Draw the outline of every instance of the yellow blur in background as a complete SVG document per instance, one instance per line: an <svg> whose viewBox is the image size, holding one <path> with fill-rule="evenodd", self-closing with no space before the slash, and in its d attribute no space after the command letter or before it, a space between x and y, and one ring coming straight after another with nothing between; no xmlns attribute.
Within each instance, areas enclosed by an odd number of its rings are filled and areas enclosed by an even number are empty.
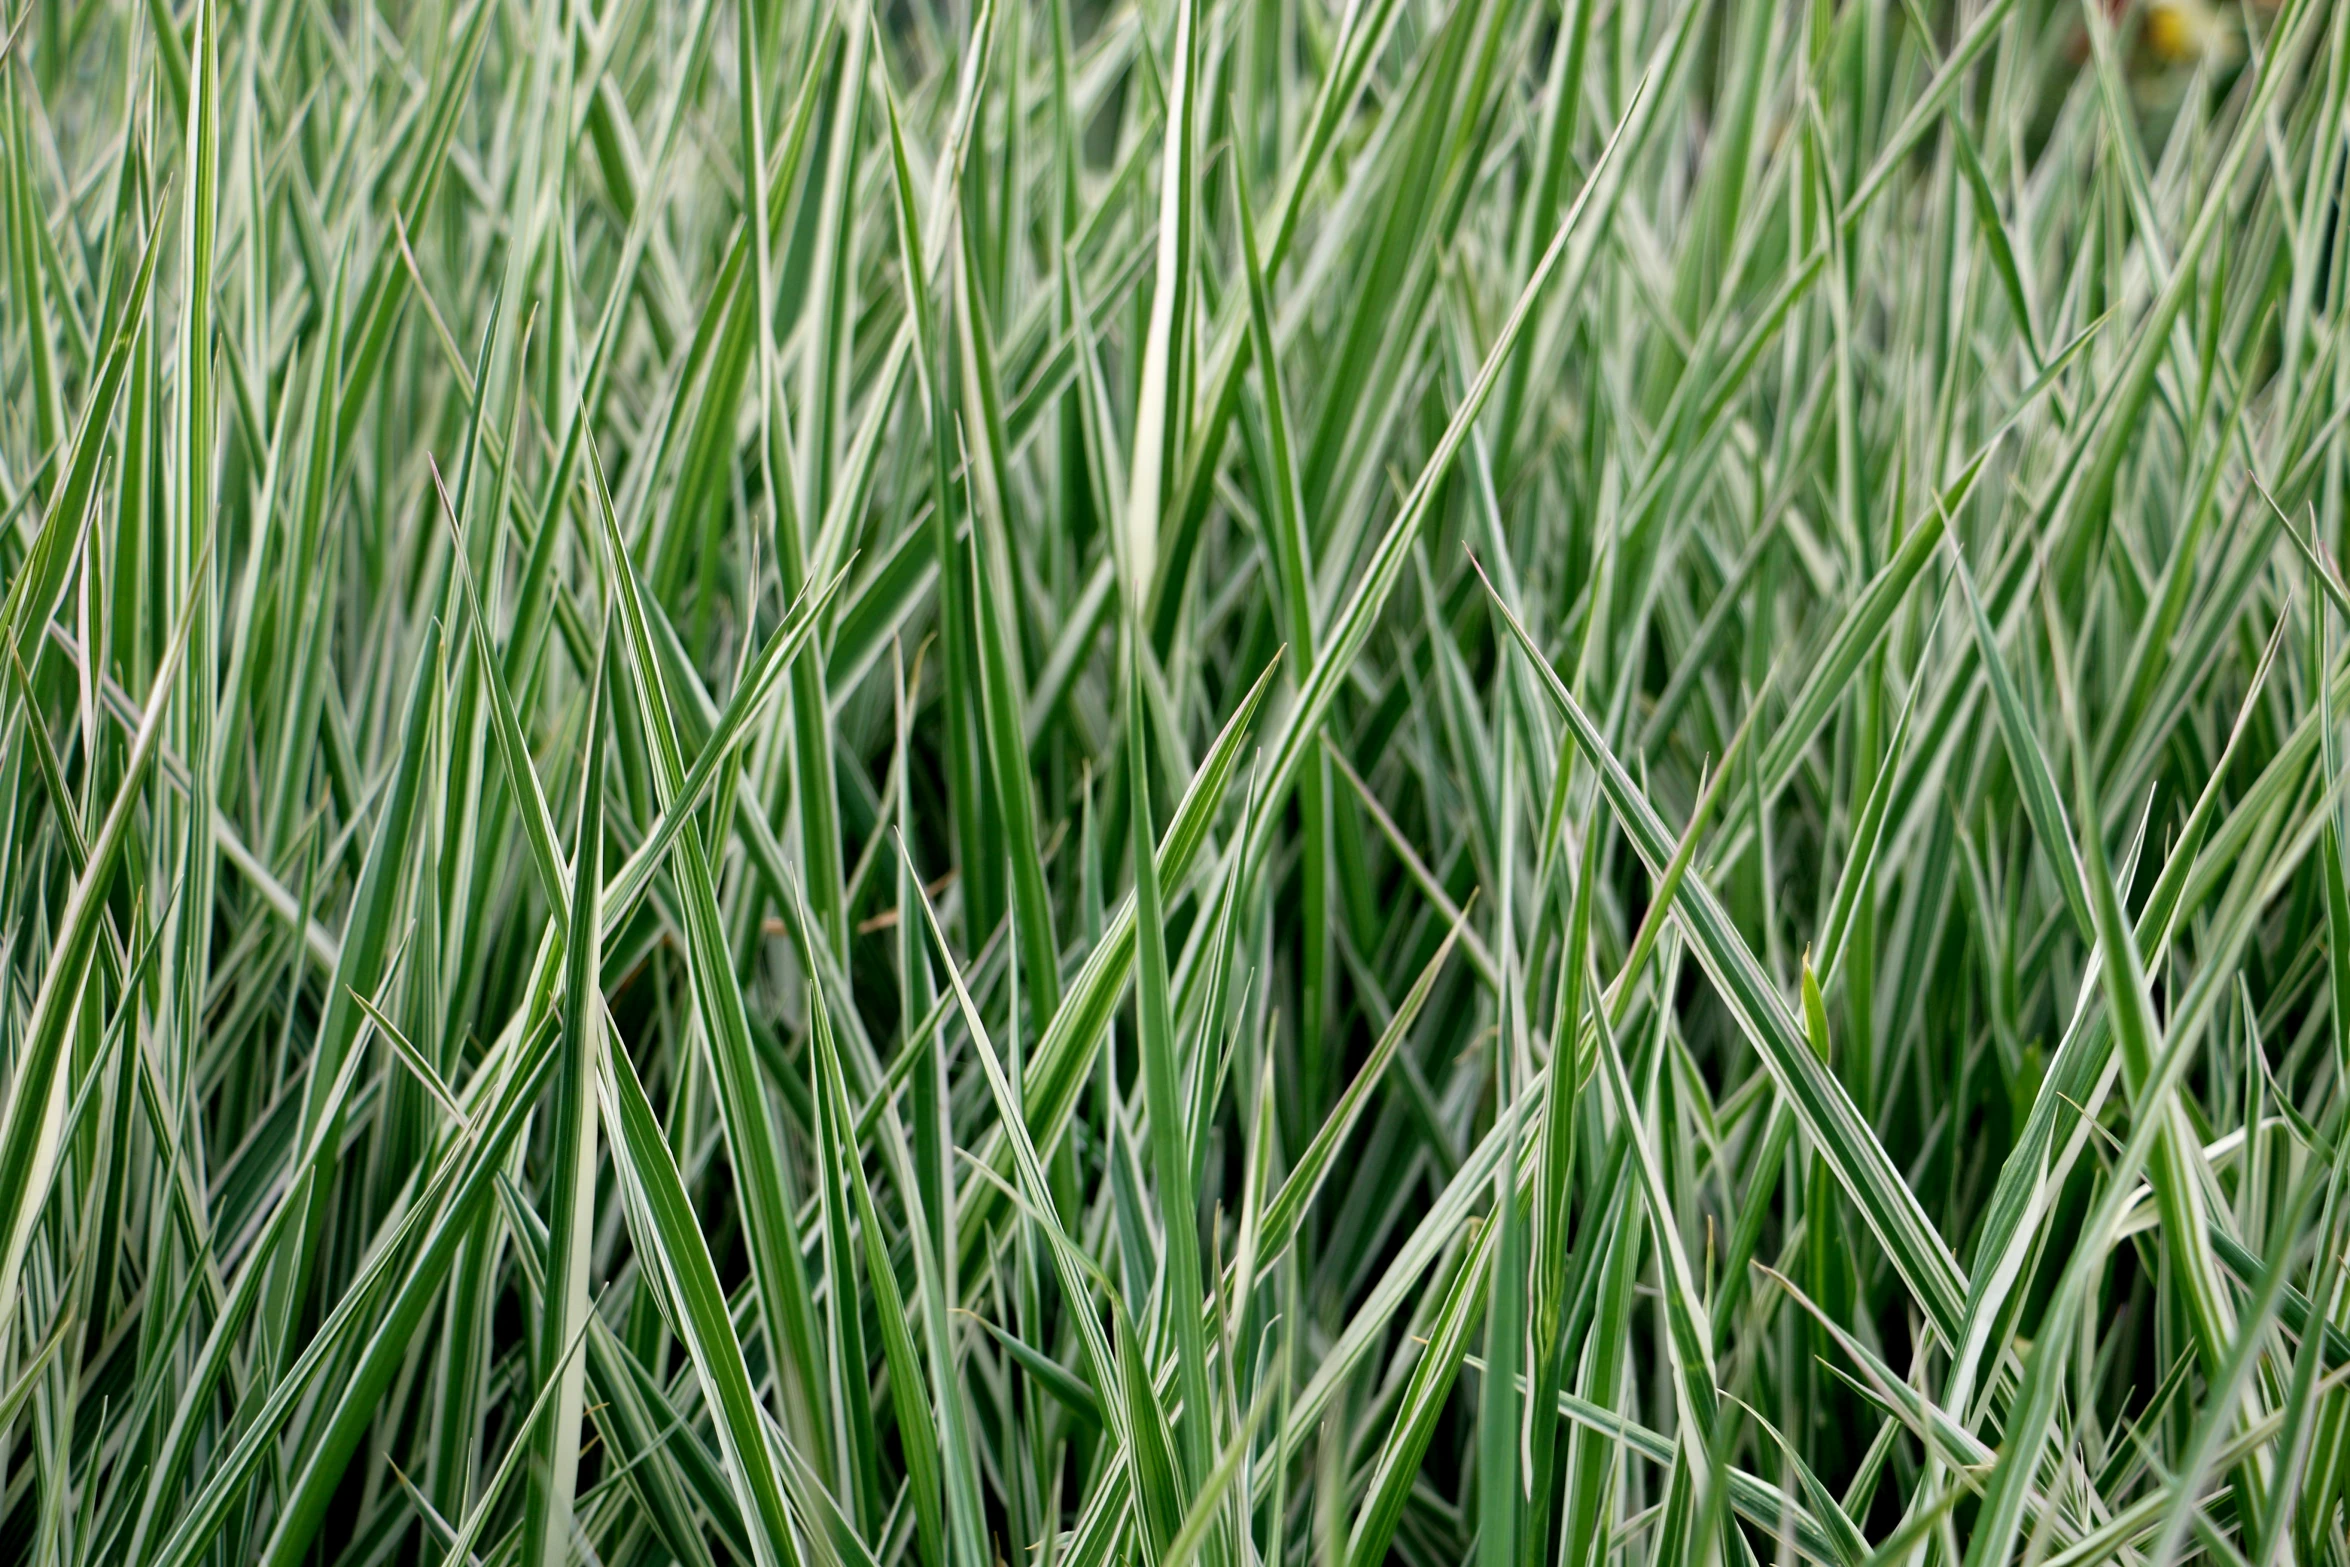
<svg viewBox="0 0 2350 1567"><path fill-rule="evenodd" d="M2234 18L2223 14L2206 0L2148 0L2143 36L2148 50L2164 62L2177 65L2228 64L2233 62L2241 48L2241 29Z"/></svg>

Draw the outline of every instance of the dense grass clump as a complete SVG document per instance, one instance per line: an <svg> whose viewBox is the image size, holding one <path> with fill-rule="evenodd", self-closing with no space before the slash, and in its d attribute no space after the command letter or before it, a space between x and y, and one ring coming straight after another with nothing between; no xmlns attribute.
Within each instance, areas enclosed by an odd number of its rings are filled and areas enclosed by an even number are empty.
<svg viewBox="0 0 2350 1567"><path fill-rule="evenodd" d="M12 0L0 78L0 1564L108 1567L997 1567L1928 1567L2350 1563L2350 904L2342 845L2350 719L2350 313L2350 7L2314 0Z"/></svg>

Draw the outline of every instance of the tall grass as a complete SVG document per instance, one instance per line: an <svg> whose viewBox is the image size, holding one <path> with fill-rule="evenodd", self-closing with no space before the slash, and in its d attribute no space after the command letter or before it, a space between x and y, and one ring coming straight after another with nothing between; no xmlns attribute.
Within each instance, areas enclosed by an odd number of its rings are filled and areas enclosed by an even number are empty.
<svg viewBox="0 0 2350 1567"><path fill-rule="evenodd" d="M2350 895L2344 864L2350 245L2350 6L2163 0L978 0L14 1L0 68L0 1562L111 1567L642 1564L724 1567L1646 1567L2350 1563Z"/></svg>

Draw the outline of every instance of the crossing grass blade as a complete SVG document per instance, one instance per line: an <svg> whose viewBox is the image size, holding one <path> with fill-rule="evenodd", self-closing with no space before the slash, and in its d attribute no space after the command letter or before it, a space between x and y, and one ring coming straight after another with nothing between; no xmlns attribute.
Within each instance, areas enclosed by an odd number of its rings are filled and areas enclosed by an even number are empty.
<svg viewBox="0 0 2350 1567"><path fill-rule="evenodd" d="M799 1560L790 1513L760 1407L716 1272L659 1124L625 1051L616 1049L604 1053L599 1086L601 1113L613 1137L616 1169L648 1261L658 1270L666 1319L687 1350L705 1398L713 1409L728 1480L750 1529L751 1558L762 1567L794 1567Z"/></svg>
<svg viewBox="0 0 2350 1567"><path fill-rule="evenodd" d="M1945 1244L1841 1085L1811 1051L1779 992L1731 925L1727 913L1703 883L1683 883L1687 898L1676 905L1703 965L1763 1057L1768 1069L1854 1199L1903 1280L1939 1331L1954 1334L1964 1298L1965 1280ZM1505 607L1502 615L1566 724L1572 741L1597 770L1601 786L1644 862L1660 874L1674 855L1674 843L1651 805L1518 621Z"/></svg>
<svg viewBox="0 0 2350 1567"><path fill-rule="evenodd" d="M531 1492L525 1520L524 1559L538 1567L567 1559L571 1550L586 1366L577 1349L588 1330L597 1155L594 1093L603 1038L601 895L604 784L606 761L604 726L608 625L591 679L584 733L586 752L578 821L569 871L572 905L566 933L561 1027L564 1037L552 1087L549 1209L538 1360L541 1382L555 1398L530 1473Z"/></svg>

